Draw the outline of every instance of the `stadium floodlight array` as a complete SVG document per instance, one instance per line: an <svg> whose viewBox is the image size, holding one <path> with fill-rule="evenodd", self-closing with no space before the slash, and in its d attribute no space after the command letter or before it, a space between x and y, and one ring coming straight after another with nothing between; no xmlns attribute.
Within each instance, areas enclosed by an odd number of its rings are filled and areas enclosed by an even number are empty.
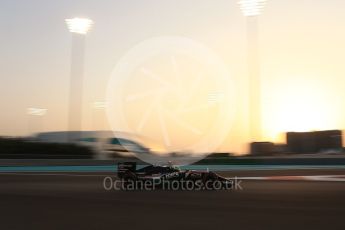
<svg viewBox="0 0 345 230"><path fill-rule="evenodd" d="M93 103L93 107L96 109L106 109L108 105L107 101L97 101Z"/></svg>
<svg viewBox="0 0 345 230"><path fill-rule="evenodd" d="M43 116L47 113L47 109L41 108L29 108L27 109L27 113L28 115L39 116Z"/></svg>
<svg viewBox="0 0 345 230"><path fill-rule="evenodd" d="M74 18L70 19L66 19L65 21L67 25L70 32L80 34L86 34L91 28L93 24L93 21L89 19L85 18Z"/></svg>
<svg viewBox="0 0 345 230"><path fill-rule="evenodd" d="M237 3L239 4L244 16L248 17L253 16L257 16L261 14L266 3L266 0L242 0Z"/></svg>

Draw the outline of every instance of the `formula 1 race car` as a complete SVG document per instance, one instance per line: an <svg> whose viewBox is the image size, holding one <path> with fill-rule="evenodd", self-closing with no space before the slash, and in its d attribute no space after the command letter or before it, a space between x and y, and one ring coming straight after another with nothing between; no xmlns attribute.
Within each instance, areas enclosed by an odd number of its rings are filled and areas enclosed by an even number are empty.
<svg viewBox="0 0 345 230"><path fill-rule="evenodd" d="M161 166L149 165L139 169L138 170L135 162L122 162L118 164L118 170L117 175L123 182L128 184L140 181L141 182L151 182L156 185L164 186L173 182L178 182L182 185L183 184L190 184L189 188L193 187L198 190L203 189L212 190L227 189L231 189L233 186L233 181L217 174L213 172L205 171L186 170L182 170L178 167L170 165L165 166Z"/></svg>

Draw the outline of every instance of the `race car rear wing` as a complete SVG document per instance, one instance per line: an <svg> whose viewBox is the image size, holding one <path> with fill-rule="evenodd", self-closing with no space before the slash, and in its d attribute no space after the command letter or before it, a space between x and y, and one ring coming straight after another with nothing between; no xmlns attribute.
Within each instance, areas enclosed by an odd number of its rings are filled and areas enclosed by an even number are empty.
<svg viewBox="0 0 345 230"><path fill-rule="evenodd" d="M131 172L135 172L136 170L136 162L120 162L119 161L118 166L117 174L119 178L123 178L122 177L125 173L129 171Z"/></svg>

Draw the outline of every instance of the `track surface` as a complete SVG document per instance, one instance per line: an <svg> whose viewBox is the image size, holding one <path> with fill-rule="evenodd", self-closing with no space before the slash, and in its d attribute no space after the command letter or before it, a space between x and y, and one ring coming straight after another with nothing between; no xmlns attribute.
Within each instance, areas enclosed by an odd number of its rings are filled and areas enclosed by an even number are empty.
<svg viewBox="0 0 345 230"><path fill-rule="evenodd" d="M118 191L106 191L103 187L103 179L105 175L113 175L108 173L0 173L0 223L1 229L154 229L158 228L169 229L345 229L345 182L287 181L266 181L246 180L241 183L243 190L225 191L136 191L132 192ZM296 171L289 170L285 171L231 172L222 174L229 176L251 177L256 176L309 175L345 175L345 171L333 170L324 171L316 170L304 170Z"/></svg>

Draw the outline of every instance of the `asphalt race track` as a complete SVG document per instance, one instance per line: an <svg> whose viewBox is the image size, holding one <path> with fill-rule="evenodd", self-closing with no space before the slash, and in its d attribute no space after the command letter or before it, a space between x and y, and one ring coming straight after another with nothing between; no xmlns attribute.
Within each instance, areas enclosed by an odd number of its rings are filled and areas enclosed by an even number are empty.
<svg viewBox="0 0 345 230"><path fill-rule="evenodd" d="M41 173L25 173L0 173L0 211L0 229L158 229L304 229L345 229L345 182L307 181L295 179L287 180L244 180L241 183L243 190L220 191L164 191L160 190L152 191L106 191L103 187L103 180L105 176L113 176L113 173ZM256 172L222 172L225 176L254 177L258 176L317 175L345 175L345 170L310 170L262 171Z"/></svg>

